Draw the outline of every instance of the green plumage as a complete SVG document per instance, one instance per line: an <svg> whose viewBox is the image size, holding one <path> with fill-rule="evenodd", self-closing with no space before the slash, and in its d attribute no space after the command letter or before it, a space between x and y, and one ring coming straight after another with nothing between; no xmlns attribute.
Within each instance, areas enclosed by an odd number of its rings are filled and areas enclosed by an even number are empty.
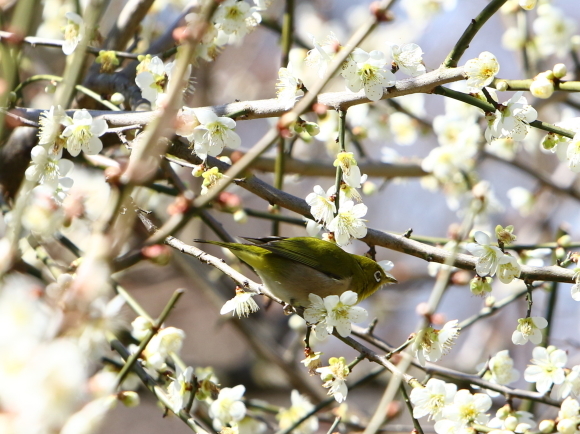
<svg viewBox="0 0 580 434"><path fill-rule="evenodd" d="M262 280L264 285L271 293L289 304L306 307L310 304L308 294L313 293L323 297L330 295L339 295L348 290L357 292L359 301L369 296L384 284L397 282L394 278L386 273L376 262L366 257L348 253L333 243L315 238L307 237L285 238L271 237L269 238L244 238L253 244L230 243L215 241L194 240L198 242L217 245L228 249L241 260L251 266Z"/></svg>

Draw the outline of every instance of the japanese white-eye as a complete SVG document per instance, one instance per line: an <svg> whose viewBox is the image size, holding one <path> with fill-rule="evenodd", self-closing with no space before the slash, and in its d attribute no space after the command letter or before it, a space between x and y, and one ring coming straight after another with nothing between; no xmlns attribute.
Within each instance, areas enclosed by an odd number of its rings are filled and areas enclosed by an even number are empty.
<svg viewBox="0 0 580 434"><path fill-rule="evenodd" d="M383 285L397 282L397 280L382 268L378 263L367 257L348 253L334 243L311 237L282 238L278 237L267 238L243 238L253 244L248 244L198 240L195 242L214 244L228 249L238 258L253 268L262 281L268 291L288 304L305 307L310 306L309 294L313 293L323 298L330 295L340 295L348 289L358 294L358 302L372 294Z"/></svg>

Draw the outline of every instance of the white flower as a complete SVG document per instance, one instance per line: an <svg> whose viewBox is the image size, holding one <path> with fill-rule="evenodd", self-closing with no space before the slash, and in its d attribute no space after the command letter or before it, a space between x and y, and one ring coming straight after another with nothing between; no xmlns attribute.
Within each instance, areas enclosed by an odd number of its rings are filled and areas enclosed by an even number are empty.
<svg viewBox="0 0 580 434"><path fill-rule="evenodd" d="M220 3L214 15L215 26L218 30L218 45L240 42L243 37L250 31L254 29L261 21L261 16L258 11L258 7L251 7L246 1L226 0Z"/></svg>
<svg viewBox="0 0 580 434"><path fill-rule="evenodd" d="M75 112L72 119L67 116L62 120L62 124L66 126L62 134L63 137L67 138L66 145L68 152L73 156L77 156L82 150L88 155L94 155L99 153L102 149L103 145L99 137L107 131L108 126L105 120L101 119L94 119L86 109L82 109Z"/></svg>
<svg viewBox="0 0 580 434"><path fill-rule="evenodd" d="M133 337L139 341L143 340L153 328L153 323L147 318L143 316L137 316L131 323L132 328L131 333Z"/></svg>
<svg viewBox="0 0 580 434"><path fill-rule="evenodd" d="M288 110L292 108L297 100L304 95L303 84L301 80L295 76L291 64L289 64L287 68L280 68L278 72L279 79L276 84L277 92L277 99L280 101L285 103L285 109Z"/></svg>
<svg viewBox="0 0 580 434"><path fill-rule="evenodd" d="M154 369L161 369L165 363L165 359L173 353L178 354L181 350L185 334L183 330L172 327L162 328L157 334L155 334L152 338L143 352L144 357L146 358L147 365Z"/></svg>
<svg viewBox="0 0 580 434"><path fill-rule="evenodd" d="M361 307L355 306L358 300L357 294L352 291L346 291L340 295L332 295L328 296L323 299L319 296L315 294L309 294L310 305L304 312L304 319L311 324L318 324L315 328L315 333L319 339L324 339L327 335L332 333L334 328L343 337L349 336L351 332L351 323L363 321L368 315L367 311Z"/></svg>
<svg viewBox="0 0 580 434"><path fill-rule="evenodd" d="M71 160L63 159L57 159L51 156L43 146L37 145L31 150L31 165L26 169L25 174L27 180L46 185L54 189L58 188L60 183L61 188L68 189L72 186L73 181L65 176L73 169L74 165Z"/></svg>
<svg viewBox="0 0 580 434"><path fill-rule="evenodd" d="M443 410L443 417L454 422L460 423L464 426L468 426L473 423L486 424L490 416L484 413L489 410L492 404L491 398L486 394L479 393L473 394L467 390L459 390L454 397L453 404L446 406Z"/></svg>
<svg viewBox="0 0 580 434"><path fill-rule="evenodd" d="M342 173L342 178L345 183L352 187L356 188L360 188L361 184L362 176L356 160L352 152L338 152L337 157L333 163L334 167L340 166Z"/></svg>
<svg viewBox="0 0 580 434"><path fill-rule="evenodd" d="M562 350L556 349L549 353L545 347L534 347L533 354L532 365L528 365L524 373L525 380L531 383L535 382L537 391L543 394L549 391L553 384L560 384L564 382L565 378L565 374L563 368L567 361L567 354Z"/></svg>
<svg viewBox="0 0 580 434"><path fill-rule="evenodd" d="M172 404L171 410L176 414L179 414L180 410L183 409L191 393L191 383L193 376L193 369L190 365L184 372L178 364L177 366L176 378L168 385L168 393L169 399Z"/></svg>
<svg viewBox="0 0 580 434"><path fill-rule="evenodd" d="M518 380L520 375L519 371L513 368L514 361L509 355L509 350L504 350L499 352L489 360L489 371L490 375L488 379L490 382L501 385L506 385Z"/></svg>
<svg viewBox="0 0 580 434"><path fill-rule="evenodd" d="M212 402L209 408L209 415L213 420L213 427L219 432L224 426L241 421L244 417L246 413L246 407L242 400L242 398L245 392L245 388L243 385L239 385L232 388L222 388L216 400Z"/></svg>
<svg viewBox="0 0 580 434"><path fill-rule="evenodd" d="M400 46L391 43L391 54L393 59L393 63L404 73L410 76L415 77L423 74L427 71L423 64L422 55L423 53L421 49L417 44L412 43L408 43Z"/></svg>
<svg viewBox="0 0 580 434"><path fill-rule="evenodd" d="M253 313L260 309L256 302L251 298L256 294L236 289L236 293L235 297L227 301L220 310L220 314L224 315L230 312L237 314L239 318L244 317L248 317L250 313Z"/></svg>
<svg viewBox="0 0 580 434"><path fill-rule="evenodd" d="M417 334L411 347L415 352L417 358L422 366L425 366L425 361L436 362L451 348L454 339L458 336L460 329L457 325L459 320L454 320L446 323L441 330L436 330L429 326L425 329Z"/></svg>
<svg viewBox="0 0 580 434"><path fill-rule="evenodd" d="M334 200L331 200L330 197L334 189L332 186L326 193L320 185L316 185L313 192L307 195L305 200L310 206L310 212L316 221L326 224L330 223L334 217L336 210L336 206Z"/></svg>
<svg viewBox="0 0 580 434"><path fill-rule="evenodd" d="M518 325L516 331L513 332L512 337L512 342L517 345L523 345L528 342L528 340L537 345L542 341L542 332L539 330L546 328L548 324L547 319L540 317L530 317L528 318L522 318L518 319Z"/></svg>
<svg viewBox="0 0 580 434"><path fill-rule="evenodd" d="M535 45L542 56L548 56L552 54L556 54L561 57L570 51L571 47L571 38L576 30L576 23L574 19L565 15L561 9L555 7L548 3L544 3L537 8L538 17L533 21L533 29L535 33Z"/></svg>
<svg viewBox="0 0 580 434"><path fill-rule="evenodd" d="M291 392L291 407L287 409L282 408L276 417L279 422L279 430L282 431L287 429L312 410L314 406L305 395L301 395L296 389ZM298 434L310 434L315 433L318 429L318 420L315 415L307 419L292 431Z"/></svg>
<svg viewBox="0 0 580 434"><path fill-rule="evenodd" d="M410 394L410 399L413 406L413 417L417 419L429 415L428 420L432 419L437 421L441 419L442 415L442 411L444 407L452 402L458 387L451 383L446 383L440 379L431 378L424 387L414 387Z"/></svg>
<svg viewBox="0 0 580 434"><path fill-rule="evenodd" d="M519 278L521 274L521 266L517 261L515 257L506 254L503 258L507 262L502 262L498 265L497 274L501 282L505 284L509 284L514 278Z"/></svg>
<svg viewBox="0 0 580 434"><path fill-rule="evenodd" d="M386 63L386 57L381 51L375 50L368 53L361 49L357 48L351 54L352 61L342 70L341 75L346 79L347 83L346 88L353 92L357 92L363 89L367 98L372 101L378 101L383 95L384 88L394 86L395 82L395 77L393 73L385 69Z"/></svg>
<svg viewBox="0 0 580 434"><path fill-rule="evenodd" d="M528 130L528 124L537 119L537 113L535 109L528 104L526 99L521 91L515 94L493 114L488 117L488 126L485 132L485 139L489 142L496 138L511 138L515 140L523 140L527 134Z"/></svg>
<svg viewBox="0 0 580 434"><path fill-rule="evenodd" d="M330 366L319 368L315 370L321 375L321 380L324 381L323 387L329 388L328 394L334 397L336 401L340 403L344 401L346 398L348 391L346 384L346 379L350 372L344 357L337 358L333 357L329 359Z"/></svg>
<svg viewBox="0 0 580 434"><path fill-rule="evenodd" d="M77 14L73 12L67 12L65 16L67 20L67 23L63 29L64 33L64 42L62 46L63 53L66 55L72 54L76 48L78 44L85 35L85 25L82 17Z"/></svg>
<svg viewBox="0 0 580 434"><path fill-rule="evenodd" d="M164 88L168 78L166 68L162 61L159 57L155 56L148 60L146 60L146 65L144 65L145 70L137 74L135 80L136 84L141 90L142 97L148 100L153 104L156 102L158 95L164 92Z"/></svg>
<svg viewBox="0 0 580 434"><path fill-rule="evenodd" d="M361 203L355 205L353 201L346 201L345 203L341 203L338 213L331 222L327 225L327 229L333 232L337 245L342 246L349 244L352 238L363 238L367 233L367 228L365 224L365 220L361 218L366 214L368 209L367 206Z"/></svg>
<svg viewBox="0 0 580 434"><path fill-rule="evenodd" d="M567 397L571 394L577 397L580 393L580 365L576 365L570 370L566 376L565 381L558 387L556 395L557 399L562 399Z"/></svg>
<svg viewBox="0 0 580 434"><path fill-rule="evenodd" d="M39 145L49 146L48 152L55 158L59 160L62 156L62 150L64 146L64 141L60 135L62 119L67 115L60 105L56 107L51 106L50 110L42 112L39 117Z"/></svg>
<svg viewBox="0 0 580 434"><path fill-rule="evenodd" d="M476 271L479 276L483 277L488 276L492 277L496 272L499 264L509 261L509 259L504 259L504 254L498 247L490 245L491 241L489 236L485 233L480 231L475 231L474 238L477 243L468 243L465 248L475 256L479 256L476 265Z"/></svg>
<svg viewBox="0 0 580 434"><path fill-rule="evenodd" d="M490 84L499 71L500 68L496 58L492 53L486 51L481 53L478 58L472 59L467 61L464 68L464 72L467 77L467 85L471 90L478 91Z"/></svg>
<svg viewBox="0 0 580 434"><path fill-rule="evenodd" d="M228 117L218 117L213 111L204 109L194 111L200 123L201 124L195 128L192 137L194 144L194 151L201 159L205 160L208 155L213 156L219 155L226 146L233 149L239 147L241 140L239 136L233 131L236 125L235 121Z"/></svg>
<svg viewBox="0 0 580 434"><path fill-rule="evenodd" d="M304 60L309 66L317 69L320 78L324 77L329 64L331 63L332 59L340 47L340 43L334 34L331 32L324 43L319 44L313 36L311 36L314 48L308 52L306 57Z"/></svg>
<svg viewBox="0 0 580 434"><path fill-rule="evenodd" d="M554 148L557 154L558 158L562 161L567 163L570 170L576 173L580 173L580 132L577 132L572 139L566 138L559 141Z"/></svg>

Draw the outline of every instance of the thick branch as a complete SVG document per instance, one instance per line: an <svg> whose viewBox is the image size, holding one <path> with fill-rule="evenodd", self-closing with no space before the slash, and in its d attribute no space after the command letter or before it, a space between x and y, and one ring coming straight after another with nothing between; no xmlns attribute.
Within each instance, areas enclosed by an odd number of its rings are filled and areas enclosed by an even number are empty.
<svg viewBox="0 0 580 434"><path fill-rule="evenodd" d="M389 99L415 93L429 93L436 87L443 84L463 80L463 69L458 67L453 69L439 69L415 78L411 78L398 81L394 87L387 89L382 99ZM212 110L220 116L227 116L244 113L236 118L238 120L245 120L280 116L286 112L285 103L275 99L267 99L232 103L218 106L204 107ZM93 117L99 116L107 121L110 127L115 127L139 124L144 125L152 121L158 112L153 111L147 112L119 112L113 113L109 111L89 110ZM349 92L331 92L320 94L316 101L336 110L345 109L351 106L370 102L362 91L357 93ZM22 116L37 123L41 110L35 109L19 108Z"/></svg>

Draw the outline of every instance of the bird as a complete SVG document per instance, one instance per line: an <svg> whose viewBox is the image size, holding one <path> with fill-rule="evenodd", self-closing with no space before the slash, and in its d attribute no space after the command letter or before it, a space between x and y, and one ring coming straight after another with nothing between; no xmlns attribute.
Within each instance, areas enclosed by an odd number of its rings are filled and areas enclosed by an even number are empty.
<svg viewBox="0 0 580 434"><path fill-rule="evenodd" d="M334 243L311 237L267 237L263 238L242 238L250 243L240 243L200 240L196 238L195 242L211 244L226 248L242 261L250 266L261 279L266 289L273 295L292 306L305 308L310 305L309 294L316 294L322 298L332 295L339 295L348 290L357 293L359 302L376 292L382 285L396 283L398 281L376 262L368 257L348 253Z"/></svg>

